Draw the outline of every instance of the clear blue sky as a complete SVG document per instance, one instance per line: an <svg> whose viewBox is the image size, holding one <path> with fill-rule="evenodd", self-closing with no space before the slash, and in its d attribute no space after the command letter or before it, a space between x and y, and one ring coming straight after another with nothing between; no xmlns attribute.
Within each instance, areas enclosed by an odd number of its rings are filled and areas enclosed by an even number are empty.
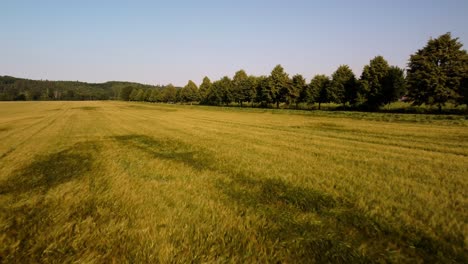
<svg viewBox="0 0 468 264"><path fill-rule="evenodd" d="M73 80L100 82L111 80L133 81L152 84L167 84L184 85L190 78L199 84L205 75L214 80L226 75L233 76L234 72L242 68L249 74L267 75L276 64L281 64L290 75L301 73L309 80L313 75L321 73L329 75L341 64L348 64L357 75L361 75L362 68L373 56L382 55L393 65L405 67L410 54L425 45L428 39L449 31L468 46L468 0L426 0L308 1L292 0L180 1L94 1L0 0L0 75L9 75L34 79Z"/></svg>

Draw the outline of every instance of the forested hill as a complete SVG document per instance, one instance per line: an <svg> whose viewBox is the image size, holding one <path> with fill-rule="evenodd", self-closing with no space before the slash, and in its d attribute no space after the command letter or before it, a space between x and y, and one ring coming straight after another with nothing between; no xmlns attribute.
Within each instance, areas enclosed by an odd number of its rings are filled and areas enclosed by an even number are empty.
<svg viewBox="0 0 468 264"><path fill-rule="evenodd" d="M121 91L137 89L152 90L164 88L161 86L155 86L129 82L121 82L113 81L102 83L90 83L75 81L61 81L33 80L25 79L8 76L0 76L0 101L23 100L103 100L118 99L121 95Z"/></svg>

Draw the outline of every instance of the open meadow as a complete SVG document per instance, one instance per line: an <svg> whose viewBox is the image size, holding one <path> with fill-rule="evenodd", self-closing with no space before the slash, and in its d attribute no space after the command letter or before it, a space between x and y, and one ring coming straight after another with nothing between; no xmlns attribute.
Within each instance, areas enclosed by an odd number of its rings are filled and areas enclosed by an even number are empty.
<svg viewBox="0 0 468 264"><path fill-rule="evenodd" d="M347 263L387 262L402 263L440 262L468 263L468 118L460 115L424 115L230 108L102 101L103 102L0 102L0 263L28 263L37 262L60 263L78 262L82 263L229 262L247 263L260 262L310 263L342 262Z"/></svg>

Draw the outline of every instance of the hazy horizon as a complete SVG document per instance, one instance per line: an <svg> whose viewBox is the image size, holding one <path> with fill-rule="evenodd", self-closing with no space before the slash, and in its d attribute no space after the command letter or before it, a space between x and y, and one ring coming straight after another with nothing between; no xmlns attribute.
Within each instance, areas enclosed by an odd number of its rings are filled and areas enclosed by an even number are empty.
<svg viewBox="0 0 468 264"><path fill-rule="evenodd" d="M393 65L405 67L409 56L425 45L428 39L448 32L468 46L468 1L357 1L329 1L322 3L307 1L241 1L233 2L207 1L167 1L130 3L122 1L84 1L69 3L58 1L3 1L0 27L3 37L0 43L0 74L31 79L78 81L97 83L109 81L129 81L156 85L172 83L177 86L184 86L189 79L199 84L205 75L214 81L225 75L232 76L240 68L253 75L268 75L275 65L281 64L290 75L298 73L309 79L316 74L331 74L340 64L348 64L356 75L360 75L362 69L374 56L381 55Z"/></svg>

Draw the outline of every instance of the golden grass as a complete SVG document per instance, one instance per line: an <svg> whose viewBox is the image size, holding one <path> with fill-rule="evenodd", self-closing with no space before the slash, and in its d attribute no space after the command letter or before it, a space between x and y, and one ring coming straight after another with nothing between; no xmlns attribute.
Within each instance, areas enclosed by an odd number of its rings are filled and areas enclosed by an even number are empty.
<svg viewBox="0 0 468 264"><path fill-rule="evenodd" d="M464 116L410 115L365 113L245 109L116 102L7 102L0 105L0 261L21 263L40 262L62 263L67 262L107 263L112 262L309 262L467 262L468 206L468 122Z"/></svg>

